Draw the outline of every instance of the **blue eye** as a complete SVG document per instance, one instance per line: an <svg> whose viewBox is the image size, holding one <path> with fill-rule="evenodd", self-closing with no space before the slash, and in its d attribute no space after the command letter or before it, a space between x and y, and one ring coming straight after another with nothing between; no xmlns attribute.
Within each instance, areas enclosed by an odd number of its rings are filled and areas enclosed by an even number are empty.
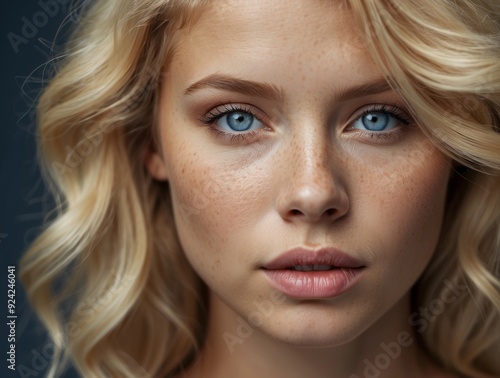
<svg viewBox="0 0 500 378"><path fill-rule="evenodd" d="M394 128L398 125L398 119L392 115L386 112L380 111L371 111L366 113L356 120L353 125L353 128L362 130L373 131L386 131L390 130Z"/></svg>
<svg viewBox="0 0 500 378"><path fill-rule="evenodd" d="M220 117L216 123L223 129L234 132L240 132L252 130L261 127L262 123L255 118L251 113L244 111L238 110L228 112Z"/></svg>

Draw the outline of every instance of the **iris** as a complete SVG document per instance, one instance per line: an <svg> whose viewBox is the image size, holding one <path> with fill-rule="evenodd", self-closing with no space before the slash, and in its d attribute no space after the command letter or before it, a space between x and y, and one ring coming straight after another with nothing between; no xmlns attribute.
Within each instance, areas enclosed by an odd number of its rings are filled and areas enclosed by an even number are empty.
<svg viewBox="0 0 500 378"><path fill-rule="evenodd" d="M361 121L363 125L367 130L372 131L380 131L384 130L389 126L391 118L388 114L383 113L379 112L372 112L361 117Z"/></svg>
<svg viewBox="0 0 500 378"><path fill-rule="evenodd" d="M252 125L254 121L254 116L248 113L239 111L229 113L221 118L220 121L225 122L230 129L234 131L247 131Z"/></svg>

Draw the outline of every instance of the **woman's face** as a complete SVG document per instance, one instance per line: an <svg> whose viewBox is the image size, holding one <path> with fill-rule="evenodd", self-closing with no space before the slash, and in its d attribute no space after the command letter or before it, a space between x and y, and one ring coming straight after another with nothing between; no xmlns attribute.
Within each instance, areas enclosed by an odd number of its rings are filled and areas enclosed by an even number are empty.
<svg viewBox="0 0 500 378"><path fill-rule="evenodd" d="M349 12L343 2L230 0L206 12L177 48L175 57L165 72L161 93L159 123L160 151L149 156L148 167L154 177L169 182L176 224L182 247L193 267L212 291L212 311L246 319L274 292L282 293L282 300L274 302L271 315L261 317L256 326L266 334L296 345L338 345L351 340L398 306L425 268L435 249L440 231L451 162L431 145L413 121L402 99L389 88L351 24Z"/></svg>

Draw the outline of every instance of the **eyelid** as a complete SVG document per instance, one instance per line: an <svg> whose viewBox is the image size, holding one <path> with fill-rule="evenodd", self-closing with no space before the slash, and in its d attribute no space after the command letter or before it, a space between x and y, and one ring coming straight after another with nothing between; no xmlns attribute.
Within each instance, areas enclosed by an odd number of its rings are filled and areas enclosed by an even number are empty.
<svg viewBox="0 0 500 378"><path fill-rule="evenodd" d="M343 131L347 131L346 136L365 143L372 144L376 146L391 144L399 141L405 136L407 131L417 123L409 114L409 113L399 106L386 104L371 104L363 107L354 112L349 118ZM373 131L358 129L354 128L354 123L364 116L373 112L383 112L396 119L398 125L395 127L387 131Z"/></svg>
<svg viewBox="0 0 500 378"><path fill-rule="evenodd" d="M227 114L234 111L241 111L249 113L262 123L264 127L268 127L269 119L266 114L256 107L252 105L245 103L222 103L222 104L212 107L207 111L205 113L200 120L203 123L208 125L213 123Z"/></svg>
<svg viewBox="0 0 500 378"><path fill-rule="evenodd" d="M409 114L409 113L399 106L387 104L371 104L363 107L354 112L349 118L347 125L348 125L347 129L350 130L353 128L351 126L353 122L366 115L372 112L380 112L388 114L395 118L404 125L411 125L415 123L415 120Z"/></svg>
<svg viewBox="0 0 500 378"><path fill-rule="evenodd" d="M229 102L229 101L212 106L205 111L199 121L203 124L207 126L207 130L213 133L217 136L231 142L249 144L264 137L263 131L268 131L273 129L269 126L273 121L262 111L256 106L246 103ZM393 142L402 137L405 130L401 127L397 127L388 131L367 131L354 129L353 123L365 115L374 112L384 112L397 120L399 125L411 126L417 123L401 106L386 104L370 104L362 107L355 111L348 119L344 131L352 132L356 131L359 136L368 141L376 140L380 143L388 143ZM258 129L245 132L231 132L223 129L215 123L229 112L240 111L249 113L262 123L262 126Z"/></svg>

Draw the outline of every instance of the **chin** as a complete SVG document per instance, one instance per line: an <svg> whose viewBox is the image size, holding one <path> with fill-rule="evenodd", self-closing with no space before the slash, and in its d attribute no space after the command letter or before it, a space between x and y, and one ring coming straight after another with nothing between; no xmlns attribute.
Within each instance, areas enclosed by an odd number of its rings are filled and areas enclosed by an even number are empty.
<svg viewBox="0 0 500 378"><path fill-rule="evenodd" d="M276 340L288 345L300 348L326 348L340 346L348 343L353 340L362 333L363 328L358 326L355 330L353 324L341 324L341 322L335 322L338 324L332 325L330 320L330 324L323 322L318 322L313 326L309 323L298 322L294 324L290 321L285 328L282 324L286 323L277 322L276 326L267 328L261 327L261 331Z"/></svg>

